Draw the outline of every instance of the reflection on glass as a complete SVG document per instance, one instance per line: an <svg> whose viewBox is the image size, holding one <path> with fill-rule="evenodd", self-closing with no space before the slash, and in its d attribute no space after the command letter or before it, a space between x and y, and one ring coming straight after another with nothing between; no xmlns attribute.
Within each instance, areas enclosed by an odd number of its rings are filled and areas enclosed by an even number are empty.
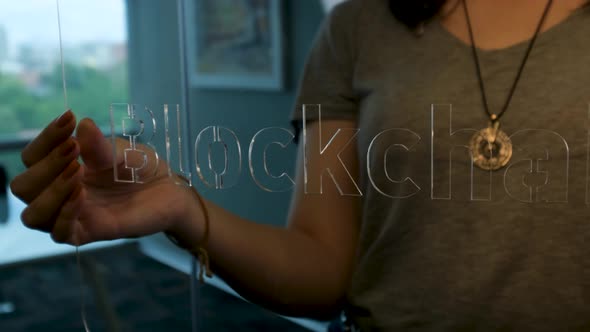
<svg viewBox="0 0 590 332"><path fill-rule="evenodd" d="M515 158L505 171L504 180L504 188L507 194L512 198L522 202L559 202L568 203L570 153L567 141L557 132L541 129L523 129L512 134L511 139L516 147Z"/></svg>
<svg viewBox="0 0 590 332"><path fill-rule="evenodd" d="M168 166L168 175L171 176L174 174L180 175L185 181L175 181L175 183L181 185L192 186L192 173L190 170L189 160L184 157L183 146L182 117L181 110L179 104L174 107L170 105L163 105L165 128L165 139L166 159ZM172 154L176 149L177 159L179 160L173 160Z"/></svg>
<svg viewBox="0 0 590 332"><path fill-rule="evenodd" d="M240 176L242 168L242 155L240 142L236 134L230 129L224 127L214 126L210 126L205 128L198 134L194 144L194 155L197 174L202 182L209 188L222 189L230 188L236 185Z"/></svg>
<svg viewBox="0 0 590 332"><path fill-rule="evenodd" d="M471 200L482 200L487 201L491 200L492 188L492 170L485 171L474 167L473 155L469 145L474 134L479 132L472 128L457 128L453 126L452 105L448 104L433 104L431 110L431 199L438 199L449 200L463 194L463 199L467 197ZM458 183L469 184L469 188L461 188L451 186L453 182ZM464 177L468 177L467 182Z"/></svg>
<svg viewBox="0 0 590 332"><path fill-rule="evenodd" d="M273 146L277 146L284 150L293 140L294 136L292 132L284 128L272 127L259 130L252 138L250 144L248 157L250 174L252 178L258 187L268 192L280 192L292 190L295 183L294 179L284 171L279 175L274 175L271 171L269 165L270 156L268 150ZM282 140L272 137L282 135ZM262 168L264 172L258 170L258 168ZM262 164L262 167L256 165Z"/></svg>
<svg viewBox="0 0 590 332"><path fill-rule="evenodd" d="M115 182L140 183L144 183L151 178L156 175L159 159L155 146L151 143L156 131L156 124L153 112L147 107L143 108L129 104L111 104L111 140L113 147L113 174ZM122 133L123 139L118 139L117 133Z"/></svg>
<svg viewBox="0 0 590 332"><path fill-rule="evenodd" d="M421 137L416 133L410 130L402 128L392 128L381 132L375 136L368 147L366 168L368 178L374 188L381 194L390 198L406 198L417 194L421 189L419 185L410 177L406 175L401 175L394 171L390 170L396 166L395 157L400 154L410 153L421 140ZM384 184L378 181L389 182Z"/></svg>
<svg viewBox="0 0 590 332"><path fill-rule="evenodd" d="M338 128L334 134L330 137L325 144L322 140L323 136L322 132L321 109L321 105L303 105L302 116L303 114L303 142L305 151L304 154L304 192L307 194L322 194L324 186L324 173L327 173L341 195L352 196L362 196L362 192L349 170L339 155L353 143L360 129L356 128ZM307 119L318 119L318 146L313 146L308 142L307 131ZM337 179L333 167L342 167L345 175ZM316 170L315 174L311 173L309 165L313 162L317 164ZM329 158L339 161L339 165L334 165L327 161ZM338 139L341 144L337 146Z"/></svg>

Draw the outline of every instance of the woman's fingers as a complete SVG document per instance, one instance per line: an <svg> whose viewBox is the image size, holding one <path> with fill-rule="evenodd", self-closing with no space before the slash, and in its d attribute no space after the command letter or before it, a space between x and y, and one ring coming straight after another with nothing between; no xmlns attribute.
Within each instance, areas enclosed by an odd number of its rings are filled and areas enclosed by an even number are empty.
<svg viewBox="0 0 590 332"><path fill-rule="evenodd" d="M148 146L141 144L137 144L132 149L128 140L119 138L113 141L104 137L104 136L96 125L91 119L85 118L80 121L76 133L76 138L80 145L80 155L86 167L94 172L99 172L112 169L117 166L119 179L133 180L144 182L148 181L158 174L158 166L164 163L159 163L156 151ZM131 175L132 171L136 174Z"/></svg>
<svg viewBox="0 0 590 332"><path fill-rule="evenodd" d="M76 223L80 213L84 199L85 192L83 185L79 183L68 198L67 202L63 206L59 214L56 219L55 223L51 232L52 239L58 243L68 243L77 245L81 245L83 243L79 243L79 239L75 238L75 227L77 227Z"/></svg>
<svg viewBox="0 0 590 332"><path fill-rule="evenodd" d="M14 178L10 185L13 194L25 202L30 203L46 189L64 170L70 163L78 157L80 149L75 139L70 137L47 155L42 160L38 161L31 167Z"/></svg>
<svg viewBox="0 0 590 332"><path fill-rule="evenodd" d="M78 162L74 159L68 166L48 187L25 208L21 215L21 219L24 225L30 228L45 231L52 231L56 217L58 217L63 205L70 196L76 187L81 184L81 179L83 175L83 171Z"/></svg>
<svg viewBox="0 0 590 332"><path fill-rule="evenodd" d="M76 137L81 146L80 153L85 165L89 168L95 171L101 171L107 169L111 169L113 166L113 150L112 145L109 139L105 138L103 134L93 121L86 117L85 119L81 120L76 131Z"/></svg>
<svg viewBox="0 0 590 332"><path fill-rule="evenodd" d="M70 109L63 114L51 123L32 141L24 148L21 155L23 163L26 167L30 167L41 160L59 145L69 137L71 136L76 126L75 116Z"/></svg>

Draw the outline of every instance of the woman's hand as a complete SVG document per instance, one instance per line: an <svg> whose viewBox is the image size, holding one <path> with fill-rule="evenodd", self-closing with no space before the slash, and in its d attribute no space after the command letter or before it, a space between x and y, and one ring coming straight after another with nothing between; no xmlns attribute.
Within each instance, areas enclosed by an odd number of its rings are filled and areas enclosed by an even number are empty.
<svg viewBox="0 0 590 332"><path fill-rule="evenodd" d="M167 166L161 160L156 167L153 158L147 158L153 162L145 168L153 171L143 184L114 182L113 165L117 164L120 171L125 171L122 152L114 156L111 142L105 138L91 119L84 119L79 123L75 138L71 136L76 126L76 119L72 112L68 111L45 128L22 152L22 159L27 169L11 182L11 191L28 205L20 217L27 227L51 233L54 241L81 245L90 242L143 236L172 229L182 220L191 219L187 216L193 199L189 188L177 185L174 179L169 177ZM83 164L78 163L78 157L82 158ZM112 159L117 157L116 164ZM117 143L125 144L123 140Z"/></svg>

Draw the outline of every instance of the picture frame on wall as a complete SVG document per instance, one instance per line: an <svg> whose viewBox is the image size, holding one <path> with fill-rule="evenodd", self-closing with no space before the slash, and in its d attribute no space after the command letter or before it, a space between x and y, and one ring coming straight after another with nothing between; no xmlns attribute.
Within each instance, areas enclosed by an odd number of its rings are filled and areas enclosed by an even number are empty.
<svg viewBox="0 0 590 332"><path fill-rule="evenodd" d="M335 6L343 1L344 0L321 0L324 10L327 13L331 11Z"/></svg>
<svg viewBox="0 0 590 332"><path fill-rule="evenodd" d="M189 72L188 79L191 87L198 88L265 90L277 91L282 90L284 85L283 16L282 0L186 0L186 8L185 18L187 42L187 63Z"/></svg>

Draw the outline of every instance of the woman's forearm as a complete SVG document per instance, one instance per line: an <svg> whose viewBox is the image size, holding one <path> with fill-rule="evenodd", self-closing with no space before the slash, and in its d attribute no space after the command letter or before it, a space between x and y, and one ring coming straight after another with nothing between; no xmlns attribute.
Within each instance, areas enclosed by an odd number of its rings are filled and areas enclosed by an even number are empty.
<svg viewBox="0 0 590 332"><path fill-rule="evenodd" d="M301 231L251 222L229 212L209 201L204 201L209 214L209 233L207 247L213 273L217 274L241 295L250 301L282 314L297 316L324 317L335 313L343 297L348 282L345 264L337 259L318 241ZM201 207L191 203L190 215L172 233L186 243L197 243L201 240L204 228Z"/></svg>

